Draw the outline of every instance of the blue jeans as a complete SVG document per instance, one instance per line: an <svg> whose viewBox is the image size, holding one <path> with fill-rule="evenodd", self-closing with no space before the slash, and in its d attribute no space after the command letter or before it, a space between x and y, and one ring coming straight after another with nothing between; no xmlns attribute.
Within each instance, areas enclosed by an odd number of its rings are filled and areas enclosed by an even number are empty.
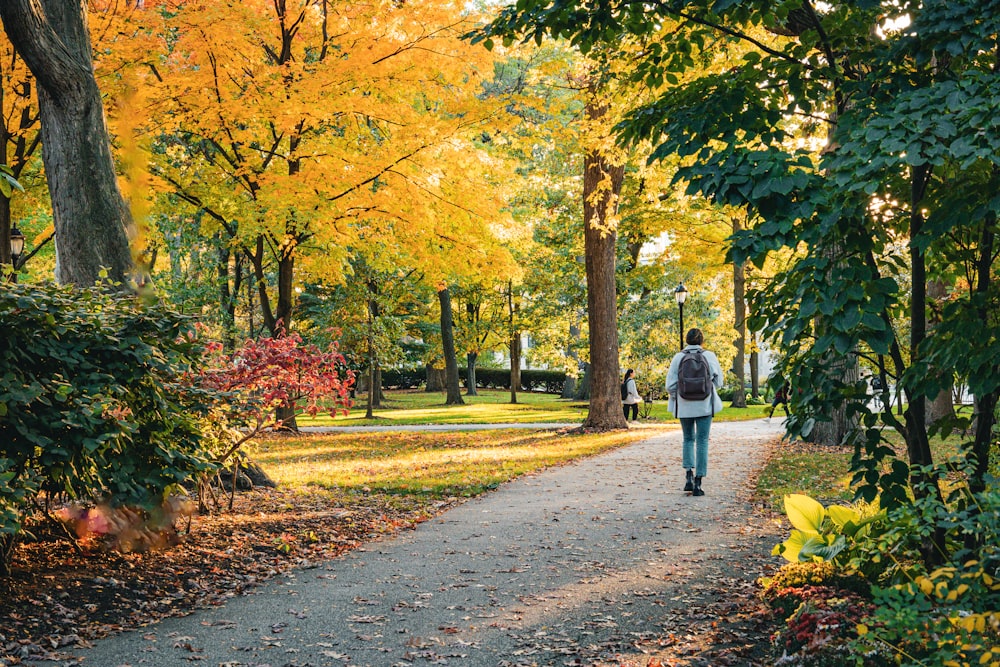
<svg viewBox="0 0 1000 667"><path fill-rule="evenodd" d="M712 414L700 417L680 419L683 437L682 456L682 465L686 470L695 469L695 477L705 477L707 473L708 444L712 419Z"/></svg>

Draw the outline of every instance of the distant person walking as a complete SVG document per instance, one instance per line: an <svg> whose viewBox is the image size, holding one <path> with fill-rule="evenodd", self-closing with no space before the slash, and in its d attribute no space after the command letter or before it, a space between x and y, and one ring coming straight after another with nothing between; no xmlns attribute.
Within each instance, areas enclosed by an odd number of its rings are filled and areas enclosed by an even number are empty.
<svg viewBox="0 0 1000 667"><path fill-rule="evenodd" d="M779 389L775 392L767 419L770 420L777 406L781 404L787 418L789 416L788 401L788 394L790 390L790 383L786 380Z"/></svg>
<svg viewBox="0 0 1000 667"><path fill-rule="evenodd" d="M683 440L682 451L682 464L686 471L684 490L695 496L703 496L702 481L707 474L707 463L710 428L714 414L722 409L723 405L717 391L723 385L723 370L714 352L703 349L704 335L700 329L692 328L686 334L686 347L672 359L667 377L666 388L669 394L668 406L671 412L681 423Z"/></svg>
<svg viewBox="0 0 1000 667"><path fill-rule="evenodd" d="M634 369L628 369L625 375L621 390L622 395L623 409L625 419L629 421L629 414L631 413L633 421L638 419L638 405L642 400L638 392L634 376L635 372Z"/></svg>

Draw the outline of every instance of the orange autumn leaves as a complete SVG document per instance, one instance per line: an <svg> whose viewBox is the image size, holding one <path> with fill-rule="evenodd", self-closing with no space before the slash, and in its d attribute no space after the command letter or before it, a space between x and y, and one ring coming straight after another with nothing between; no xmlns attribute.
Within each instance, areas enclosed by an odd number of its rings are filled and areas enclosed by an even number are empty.
<svg viewBox="0 0 1000 667"><path fill-rule="evenodd" d="M459 39L471 26L462 6L446 1L335 3L318 0L254 0L223 2L166 0L127 10L111 2L96 6L91 19L103 88L111 96L130 96L130 104L111 107L113 127L134 131L148 154L152 185L147 195L160 210L176 209L177 199L204 213L203 233L225 235L234 247L256 248L259 242L277 258L294 252L298 277L336 281L342 276L343 261L353 252L377 246L379 251L420 269L432 280L509 269L512 264L491 231L504 223L503 201L495 184L507 181L503 162L481 149L482 142L506 123L502 100L482 95L482 82L493 75L493 54ZM116 116L116 109L127 109L141 118Z"/></svg>

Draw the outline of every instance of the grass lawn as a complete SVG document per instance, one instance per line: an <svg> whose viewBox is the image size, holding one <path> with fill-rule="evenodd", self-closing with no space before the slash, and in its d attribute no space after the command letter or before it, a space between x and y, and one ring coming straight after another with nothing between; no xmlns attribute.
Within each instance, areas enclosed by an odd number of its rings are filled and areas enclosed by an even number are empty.
<svg viewBox="0 0 1000 667"><path fill-rule="evenodd" d="M538 431L500 429L474 432L435 433L412 432L321 434L302 436L280 436L263 439L252 447L250 454L282 487L305 488L352 494L388 494L405 503L476 495L525 473L602 452L649 437L649 431L620 431L605 433L586 433L550 430Z"/></svg>
<svg viewBox="0 0 1000 667"><path fill-rule="evenodd" d="M772 455L758 477L756 490L759 498L773 509L780 512L784 512L783 499L784 495L793 493L809 495L826 505L832 503L851 503L854 498L854 491L850 484L852 476L850 464L854 449L847 447L835 447L795 441L782 444ZM960 437L952 436L947 439L933 438L931 444L934 460L940 463L958 453ZM906 461L906 449L901 437L893 431L885 431L885 435L900 457Z"/></svg>
<svg viewBox="0 0 1000 667"><path fill-rule="evenodd" d="M374 419L365 419L365 401L361 397L347 417L339 415L335 418L321 414L314 418L300 417L297 424L304 426L406 425L484 423L501 424L524 423L555 423L580 424L587 416L588 402L561 398L550 394L519 392L517 404L511 404L509 391L480 389L477 396L462 395L466 405L447 406L444 393L409 390L387 391L382 408L374 409ZM740 409L727 407L715 417L722 421L753 419L765 416L769 406L761 405ZM642 422L676 422L668 412L666 401L654 402L647 417L642 418Z"/></svg>

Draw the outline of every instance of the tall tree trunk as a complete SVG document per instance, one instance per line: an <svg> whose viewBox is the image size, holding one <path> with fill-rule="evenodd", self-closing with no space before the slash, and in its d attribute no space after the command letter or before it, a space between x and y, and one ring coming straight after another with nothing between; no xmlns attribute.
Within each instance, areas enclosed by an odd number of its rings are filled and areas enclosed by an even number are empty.
<svg viewBox="0 0 1000 667"><path fill-rule="evenodd" d="M442 340L446 374L446 405L464 405L461 393L458 366L454 341L453 318L449 288L445 287L438 292L441 311L440 317Z"/></svg>
<svg viewBox="0 0 1000 667"><path fill-rule="evenodd" d="M272 335L285 336L291 331L292 307L294 256L290 250L282 252L278 265L278 302L277 307L270 319ZM294 432L298 432L295 406L282 406L277 409L277 418L283 427ZM262 285L261 292L266 296L266 288ZM262 307L266 304L263 296L261 300ZM269 312L264 315L267 321Z"/></svg>
<svg viewBox="0 0 1000 667"><path fill-rule="evenodd" d="M510 403L515 405L518 401L517 396L521 386L521 334L518 330L511 334L509 342L510 368Z"/></svg>
<svg viewBox="0 0 1000 667"><path fill-rule="evenodd" d="M601 148L593 148L586 153L584 160L584 177L583 200L585 252L588 304L591 375L589 410L583 425L587 428L602 430L628 428L621 406L619 382L619 360L615 264L616 260L616 223L614 219L624 174L624 165L613 163ZM607 104L598 100L596 91L592 91L585 109L587 120L597 121L607 114Z"/></svg>
<svg viewBox="0 0 1000 667"><path fill-rule="evenodd" d="M580 369L579 356L573 343L580 338L580 328L575 322L569 326L569 340L567 343L566 354L568 358L574 361L578 372ZM560 397L564 399L574 398L576 394L577 384L578 380L568 374L564 381L562 393Z"/></svg>
<svg viewBox="0 0 1000 667"><path fill-rule="evenodd" d="M975 398L974 421L974 437L970 451L966 455L974 460L975 466L969 481L969 488L972 493L980 493L986 489L987 475L989 471L990 448L995 446L995 438L993 431L996 421L996 409L1000 395L995 391ZM995 234L996 216L991 213L986 218L979 245L979 255L976 269L977 279L975 291L981 297L980 304L988 304L989 300L985 297L993 288L991 270L996 242ZM979 310L979 319L983 322L989 322L991 314L987 305L980 305ZM970 548L977 543L979 536L975 540L970 537L966 541L966 546ZM994 167L994 179L998 176L1000 169Z"/></svg>
<svg viewBox="0 0 1000 667"><path fill-rule="evenodd" d="M369 360L368 377L367 400L365 419L373 419L373 412L375 400L377 395L376 386L376 378L375 361L370 353Z"/></svg>
<svg viewBox="0 0 1000 667"><path fill-rule="evenodd" d="M514 298L512 281L508 281L508 337L510 364L510 404L517 404L517 395L520 388L520 372L521 334L518 322L519 303Z"/></svg>
<svg viewBox="0 0 1000 667"><path fill-rule="evenodd" d="M8 265L12 263L12 257L10 251L10 233L13 226L11 223L11 216L10 199L0 193L0 264ZM0 137L0 164L6 164L5 157L6 151L2 149L6 143L4 137Z"/></svg>
<svg viewBox="0 0 1000 667"><path fill-rule="evenodd" d="M745 285L745 264L739 264L733 263L733 274L734 324L737 336L733 344L736 350L732 369L736 377L736 389L733 394L732 407L739 408L746 408L745 379L746 318ZM734 217L732 221L734 235L742 229L740 218Z"/></svg>
<svg viewBox="0 0 1000 667"><path fill-rule="evenodd" d="M467 360L467 381L466 394L472 396L478 395L477 389L476 366L479 353L470 351L466 354Z"/></svg>
<svg viewBox="0 0 1000 667"><path fill-rule="evenodd" d="M438 368L428 365L426 368L426 379L425 392L439 392L446 390L446 374L444 369Z"/></svg>
<svg viewBox="0 0 1000 667"><path fill-rule="evenodd" d="M470 289L466 295L467 301L465 305L466 313L468 318L469 328L472 333L470 337L470 347L479 345L483 343L479 335L479 326L481 322L481 304L475 289ZM478 395L477 387L476 368L479 352L470 348L466 353L467 368L466 381L466 394L470 396Z"/></svg>
<svg viewBox="0 0 1000 667"><path fill-rule="evenodd" d="M582 374L578 380L576 399L589 401L591 393L590 389L591 383L591 364L585 361L582 365Z"/></svg>
<svg viewBox="0 0 1000 667"><path fill-rule="evenodd" d="M941 390L936 397L926 399L926 417L929 426L945 418L951 418L955 416L953 397L953 383L949 383L947 387ZM947 287L940 279L935 279L928 282L927 295L928 299L939 302L947 296ZM932 328L941 320L936 314L938 310L932 308L931 313L930 327Z"/></svg>
<svg viewBox="0 0 1000 667"><path fill-rule="evenodd" d="M0 90L0 101L4 101L3 108L14 110L15 105L21 107L20 113L6 117L0 113L0 164L8 165L14 178L19 179L24 169L32 159L41 139L40 133L36 127L39 121L37 113L37 104L31 102L35 85L33 78L25 75L24 80L15 85ZM14 226L10 209L10 199L0 193L0 264L10 264L12 259L10 252L10 231ZM10 62L0 64L0 77L6 80L13 75L18 55ZM20 261L22 267L25 258L21 256Z"/></svg>
<svg viewBox="0 0 1000 667"><path fill-rule="evenodd" d="M92 46L86 21L86 3L82 0L3 0L0 4L0 15L9 38L37 80L44 165L51 195L56 241L56 279L62 284L93 285L105 269L110 278L124 284L134 266L128 240L134 233L132 217L118 187L101 97L93 71Z"/></svg>
<svg viewBox="0 0 1000 667"><path fill-rule="evenodd" d="M919 348L927 336L927 281L926 258L923 249L916 240L920 237L924 221L920 204L925 193L931 171L927 164L911 167L910 234L911 303L910 314L910 354L911 364L919 363ZM916 499L931 497L942 503L941 489L932 475L926 472L934 462L927 433L926 405L924 396L904 388L907 400L904 416L906 425L905 436L910 465L910 486ZM931 534L922 538L921 551L924 562L928 567L941 563L947 556L944 529L939 525L935 525Z"/></svg>
<svg viewBox="0 0 1000 667"><path fill-rule="evenodd" d="M222 335L224 348L230 352L235 349L237 336L236 315L237 302L242 285L243 271L242 255L232 253L225 241L219 237L217 268L217 276L219 288L219 295L222 314L222 322L223 330Z"/></svg>

